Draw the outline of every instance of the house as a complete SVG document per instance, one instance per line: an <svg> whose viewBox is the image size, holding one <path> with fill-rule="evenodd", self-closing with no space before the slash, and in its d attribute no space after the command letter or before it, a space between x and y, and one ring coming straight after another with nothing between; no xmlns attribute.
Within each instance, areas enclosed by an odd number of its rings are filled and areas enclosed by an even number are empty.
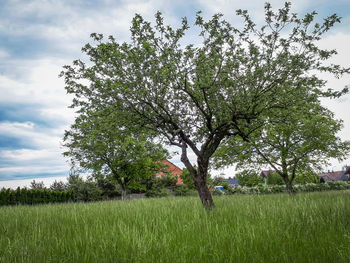
<svg viewBox="0 0 350 263"><path fill-rule="evenodd" d="M350 167L346 167L343 171L334 171L330 172L330 171L318 174L319 179L322 180L323 178L324 182L335 181L348 181L350 176Z"/></svg>
<svg viewBox="0 0 350 263"><path fill-rule="evenodd" d="M262 180L265 181L265 178L269 175L277 172L274 170L262 170L261 173Z"/></svg>
<svg viewBox="0 0 350 263"><path fill-rule="evenodd" d="M174 164L171 162L167 160L161 160L163 161L159 161L159 163L162 163L165 167L159 172L154 175L158 178L160 178L166 174L169 174L173 176L177 179L176 185L181 185L183 184L183 180L180 177L182 173L182 170Z"/></svg>
<svg viewBox="0 0 350 263"><path fill-rule="evenodd" d="M238 183L238 179L229 177L227 180L230 187L235 187L239 185Z"/></svg>

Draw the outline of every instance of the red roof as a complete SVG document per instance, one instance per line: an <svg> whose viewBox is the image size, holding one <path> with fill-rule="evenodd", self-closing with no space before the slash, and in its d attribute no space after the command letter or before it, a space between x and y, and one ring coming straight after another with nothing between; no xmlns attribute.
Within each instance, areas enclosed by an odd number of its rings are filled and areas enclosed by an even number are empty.
<svg viewBox="0 0 350 263"><path fill-rule="evenodd" d="M322 173L318 174L319 179L320 178L323 178L326 182L329 181L340 181L342 176L344 173L344 171L334 171L336 172L332 172Z"/></svg>
<svg viewBox="0 0 350 263"><path fill-rule="evenodd" d="M183 184L183 180L180 177L181 173L182 175L182 170L174 164L171 162L167 160L161 160L163 161L158 161L169 168L166 168L166 171L161 171L159 172L154 176L159 177L160 177L166 174L167 173L169 173L177 178L177 185Z"/></svg>

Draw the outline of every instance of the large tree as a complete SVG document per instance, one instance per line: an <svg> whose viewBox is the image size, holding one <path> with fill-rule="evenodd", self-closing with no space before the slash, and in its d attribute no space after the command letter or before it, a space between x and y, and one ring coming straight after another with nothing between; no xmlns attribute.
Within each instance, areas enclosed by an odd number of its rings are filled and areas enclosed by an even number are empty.
<svg viewBox="0 0 350 263"><path fill-rule="evenodd" d="M164 141L181 149L181 160L189 171L193 179L203 205L207 208L214 207L212 197L206 185L206 180L211 158L224 138L237 137L248 138L252 132L261 127L266 120L265 116L271 109L281 107L279 100L284 94L284 85L297 89L307 87L310 94L320 95L334 95L333 91L323 92L324 82L310 72L324 71L340 75L347 71L339 66L323 64L336 52L319 49L315 44L340 18L335 15L327 17L322 24L313 24L315 13L311 13L300 19L296 15L290 13L290 3L286 3L282 9L274 12L268 3L265 7L265 24L260 29L253 22L246 11L238 10L237 14L243 17L244 25L241 29L235 28L218 13L206 22L198 12L194 25L199 31L200 44L183 45L190 40L185 38L185 33L190 27L186 18L182 18L182 27L175 29L165 25L161 13L156 13L156 23L153 27L138 14L133 18L131 28L131 41L120 43L111 35L106 41L101 34L91 34L96 44L88 44L82 49L90 59L90 64L79 60L74 61L73 66L65 66L64 74L67 92L76 95L72 106L78 108L80 112L100 110L106 108L129 114L134 123L150 131ZM195 164L188 158L188 150L192 151L197 159Z"/></svg>
<svg viewBox="0 0 350 263"><path fill-rule="evenodd" d="M100 180L111 176L121 187L123 200L127 192L129 184L141 179L153 177L156 172L161 168L157 161L166 157L166 152L160 145L155 143L142 133L140 130L136 133L132 131L132 124L121 115L114 112L98 111L100 112L86 112L79 115L69 130L65 132L64 145L67 150L63 154L70 158L72 169L78 171L91 172L92 176ZM127 125L128 129L124 126Z"/></svg>
<svg viewBox="0 0 350 263"><path fill-rule="evenodd" d="M241 139L230 139L224 142L217 152L215 158L219 165L236 163L239 168L250 168L254 165L261 167L269 166L271 168L282 177L288 192L293 193L293 181L298 176L309 173L313 170L320 170L321 167L329 164L330 158L336 158L339 160L343 160L347 158L350 150L350 142L341 140L337 135L342 127L342 122L335 119L333 113L320 105L320 102L314 98L304 98L303 100L295 101L293 108L273 110L270 112L271 120L260 129L255 131L249 138ZM287 94L283 100L288 101L289 97Z"/></svg>

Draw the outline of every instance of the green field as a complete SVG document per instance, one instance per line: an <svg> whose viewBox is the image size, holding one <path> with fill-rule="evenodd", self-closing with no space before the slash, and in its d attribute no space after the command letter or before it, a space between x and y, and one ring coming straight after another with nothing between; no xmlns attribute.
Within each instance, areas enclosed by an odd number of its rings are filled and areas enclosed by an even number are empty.
<svg viewBox="0 0 350 263"><path fill-rule="evenodd" d="M350 191L328 192L291 195L286 194L266 195L241 195L216 197L215 201L217 208L209 213L204 211L198 198L194 197L150 199L127 201L113 201L90 203L55 204L49 205L6 207L0 207L0 262L350 262Z"/></svg>

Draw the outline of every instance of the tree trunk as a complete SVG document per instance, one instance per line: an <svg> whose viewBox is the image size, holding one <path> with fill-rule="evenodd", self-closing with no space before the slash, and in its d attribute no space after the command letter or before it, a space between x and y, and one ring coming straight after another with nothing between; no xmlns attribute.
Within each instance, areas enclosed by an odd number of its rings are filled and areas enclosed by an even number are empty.
<svg viewBox="0 0 350 263"><path fill-rule="evenodd" d="M181 146L182 150L181 161L183 162L190 173L200 197L203 206L207 211L215 208L215 206L210 192L206 184L206 180L208 172L209 158L212 154L208 154L205 156L198 156L197 154L197 161L198 167L197 169L192 165L187 156L187 146L183 140ZM198 152L199 155L202 152Z"/></svg>
<svg viewBox="0 0 350 263"><path fill-rule="evenodd" d="M121 198L122 200L126 200L127 192L127 190L126 189L122 187L121 195L122 193Z"/></svg>
<svg viewBox="0 0 350 263"><path fill-rule="evenodd" d="M294 194L296 193L291 180L289 180L288 176L283 176L284 182L285 180L286 188L287 192L290 194Z"/></svg>
<svg viewBox="0 0 350 263"><path fill-rule="evenodd" d="M203 205L206 210L210 210L216 207L213 201L211 193L208 188L206 184L206 175L199 175L195 178L194 179L196 188L199 194L201 201Z"/></svg>

